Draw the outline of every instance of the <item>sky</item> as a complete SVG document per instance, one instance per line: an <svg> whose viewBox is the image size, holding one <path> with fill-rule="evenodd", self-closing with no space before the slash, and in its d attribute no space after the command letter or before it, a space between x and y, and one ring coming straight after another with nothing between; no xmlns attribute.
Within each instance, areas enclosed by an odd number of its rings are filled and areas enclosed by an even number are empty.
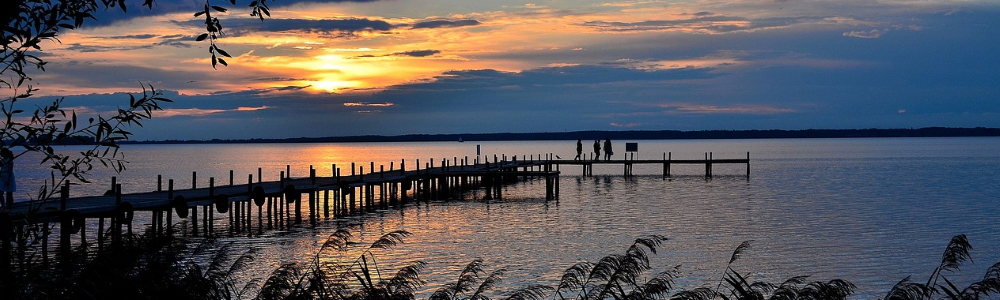
<svg viewBox="0 0 1000 300"><path fill-rule="evenodd" d="M41 54L49 63L44 72L31 73L40 102L64 96L64 105L81 114L110 114L128 103L128 94L141 94L143 85L151 85L174 101L134 131L136 140L277 138L455 133L554 132L589 130L672 130L825 129L952 127L1000 127L1000 1L920 0L742 0L602 1L580 0L524 1L412 0L270 1L271 17L262 21L249 15L248 2L211 1L231 10L216 14L225 30L217 45L233 56L225 67L212 68L207 42L194 40L204 31L204 18L192 15L205 5L201 0L160 1L150 11L133 0L127 14L111 8L80 29L60 33L60 43L45 44Z"/></svg>

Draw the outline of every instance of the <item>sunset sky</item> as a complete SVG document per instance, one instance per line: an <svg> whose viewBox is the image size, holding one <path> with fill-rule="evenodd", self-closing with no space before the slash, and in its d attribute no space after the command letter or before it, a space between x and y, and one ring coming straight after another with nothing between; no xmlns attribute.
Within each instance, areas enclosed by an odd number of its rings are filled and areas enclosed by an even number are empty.
<svg viewBox="0 0 1000 300"><path fill-rule="evenodd" d="M128 101L127 93L141 93L141 84L151 84L175 101L136 132L138 140L271 138L452 133L538 132L589 130L815 129L945 127L1000 127L1000 5L997 1L855 0L821 1L779 0L605 1L579 0L527 1L411 0L327 1L272 1L270 18L262 22L250 16L244 0L231 7L227 1L212 1L232 10L218 15L226 30L218 45L232 55L228 67L211 68L207 42L194 40L204 29L204 19L192 16L205 2L160 0L152 10L138 7L141 1L133 1L127 14L113 8L97 16L99 20L60 35L61 44L47 43L43 56L50 62L45 72L32 73L40 101L59 95L80 114L111 112Z"/></svg>

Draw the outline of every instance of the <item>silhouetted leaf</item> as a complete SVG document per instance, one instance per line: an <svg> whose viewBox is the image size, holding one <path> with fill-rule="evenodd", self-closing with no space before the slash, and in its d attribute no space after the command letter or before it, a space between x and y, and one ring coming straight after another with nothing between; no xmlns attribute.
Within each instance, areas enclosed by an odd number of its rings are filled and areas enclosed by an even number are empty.
<svg viewBox="0 0 1000 300"><path fill-rule="evenodd" d="M232 56L222 49L217 47L215 49L217 50L219 54L225 56L225 57L229 57L231 58Z"/></svg>

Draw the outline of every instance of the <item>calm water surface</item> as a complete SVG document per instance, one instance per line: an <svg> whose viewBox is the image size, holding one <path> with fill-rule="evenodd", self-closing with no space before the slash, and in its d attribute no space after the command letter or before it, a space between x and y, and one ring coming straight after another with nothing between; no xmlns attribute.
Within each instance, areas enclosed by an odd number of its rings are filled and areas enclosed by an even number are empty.
<svg viewBox="0 0 1000 300"><path fill-rule="evenodd" d="M620 167L596 167L594 177L581 177L579 167L563 166L558 201L545 201L542 181L506 187L503 200L439 201L324 223L317 229L299 228L255 238L222 239L240 249L255 249L259 258L243 280L266 276L277 265L288 262L308 263L324 240L337 226L352 225L360 240L371 241L386 232L403 228L413 233L404 246L377 255L383 268L389 271L418 259L427 262L425 296L441 285L456 280L461 267L476 258L484 259L490 270L506 269L503 291L526 283L556 285L563 271L578 261L595 261L608 254L622 253L634 238L656 233L670 237L653 259L654 271L664 271L679 265L678 285L687 288L716 285L734 248L747 239L754 243L734 267L753 279L779 282L792 276L811 275L813 280L846 279L858 285L857 299L880 298L899 280L911 274L916 281L924 280L937 265L946 244L956 234L966 233L973 245L973 263L966 264L955 278L964 283L983 276L986 268L1000 260L1000 183L1000 138L887 138L859 139L640 141L639 158L661 158L668 150L675 159L702 158L707 151L717 158L741 158L751 152L752 174L747 181L744 166L715 166L715 179L705 180L703 166L673 167L674 178L663 179L659 166L636 167L637 178L622 178ZM574 141L520 142L191 145L129 145L124 149L131 163L125 173L118 175L126 193L154 190L157 175L174 179L176 187L189 187L195 171L199 186L207 186L209 177L226 184L232 169L238 184L260 170L266 180L274 180L289 166L294 177L307 176L309 164L330 175L333 163L349 172L351 161L361 166L398 164L404 158L410 169L420 159L422 165L431 159L475 157L478 144L483 155L535 155L550 153L568 159L576 155ZM94 174L95 184L74 187L73 195L97 194L107 189L109 173ZM23 177L44 178L48 173L22 171ZM626 141L615 141L619 158ZM324 259L353 258L349 256L323 255ZM18 183L29 187L30 178Z"/></svg>

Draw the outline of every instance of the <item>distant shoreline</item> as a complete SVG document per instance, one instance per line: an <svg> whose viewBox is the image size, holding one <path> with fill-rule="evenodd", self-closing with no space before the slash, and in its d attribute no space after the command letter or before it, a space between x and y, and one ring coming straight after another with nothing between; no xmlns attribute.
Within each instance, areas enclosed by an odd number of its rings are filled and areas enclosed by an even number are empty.
<svg viewBox="0 0 1000 300"><path fill-rule="evenodd" d="M391 136L372 135L358 136L282 138L278 139L226 139L192 140L125 141L121 144L218 144L241 143L339 143L362 142L405 142L472 141L519 141L542 140L595 140L599 139L630 140L712 139L774 139L797 138L861 138L884 137L983 137L1000 136L1000 128L988 128L982 127L966 128L927 127L916 129L817 129L795 130L715 130L693 131L664 130L652 131L582 131L560 132L516 133L445 134L415 134Z"/></svg>

